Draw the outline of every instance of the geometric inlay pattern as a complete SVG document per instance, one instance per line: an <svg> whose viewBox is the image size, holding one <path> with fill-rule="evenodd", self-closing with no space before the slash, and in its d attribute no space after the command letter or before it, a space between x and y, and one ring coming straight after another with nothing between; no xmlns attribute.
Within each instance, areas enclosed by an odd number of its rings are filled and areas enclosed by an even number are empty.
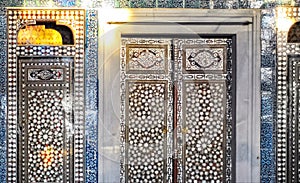
<svg viewBox="0 0 300 183"><path fill-rule="evenodd" d="M18 61L20 66L19 73L19 83L22 83L22 87L19 91L19 105L22 110L18 118L20 119L19 125L22 138L19 141L21 152L19 155L20 159L19 164L19 168L22 173L22 180L28 182L69 182L71 176L70 171L70 167L72 154L71 145L71 127L73 126L72 111L70 105L72 106L71 95L71 89L73 86L70 79L72 77L73 59L69 58L58 58L54 59L46 58L32 58L28 59L22 58ZM58 77L61 79L55 79L54 73L58 76L64 72L66 77ZM38 80L32 79L33 73L37 73L37 78L42 78ZM62 72L54 72L57 70Z"/></svg>
<svg viewBox="0 0 300 183"><path fill-rule="evenodd" d="M288 56L288 64L289 82L288 84L290 89L288 95L289 93L289 112L288 123L291 128L289 129L288 133L289 139L288 143L291 144L288 146L289 158L287 163L288 163L289 176L288 180L290 180L290 182L299 182L299 162L300 164L299 157L300 153L299 149L300 145L299 130L300 125L299 124L300 121L299 114L299 71L300 55L294 55L292 56Z"/></svg>
<svg viewBox="0 0 300 183"><path fill-rule="evenodd" d="M233 149L233 121L233 102L235 99L233 97L233 60L232 55L233 43L231 38L208 38L206 39L175 39L174 44L175 70L176 68L175 80L177 81L175 85L175 90L177 94L177 121L176 123L177 131L176 135L177 141L176 155L178 162L177 182L181 182L231 182L234 178L234 174L232 168L234 162L233 157L234 150ZM193 66L188 64L191 60L191 55L193 55L194 62Z"/></svg>
<svg viewBox="0 0 300 183"><path fill-rule="evenodd" d="M167 58L167 46L165 45L160 45L146 46L142 47L139 45L127 45L127 54L128 58L126 59L130 62L127 65L127 72L137 73L142 72L163 72L167 70L166 60Z"/></svg>
<svg viewBox="0 0 300 183"><path fill-rule="evenodd" d="M171 40L165 39L150 39L128 38L122 38L120 70L121 68L121 118L120 122L121 130L121 164L120 168L121 172L120 182L137 182L141 181L146 182L172 182L172 156L173 108L173 96L171 82L171 68L170 56Z"/></svg>
<svg viewBox="0 0 300 183"><path fill-rule="evenodd" d="M183 62L184 60L184 68L186 72L196 71L201 69L203 71L224 71L225 73L225 63L224 58L226 58L226 49L225 45L214 45L214 47L203 47L203 45L194 45L190 46L186 46L182 49L184 49Z"/></svg>
<svg viewBox="0 0 300 183"><path fill-rule="evenodd" d="M187 82L184 88L186 100L184 102L185 122L183 125L186 131L183 138L186 143L184 152L185 176L185 181L209 181L222 182L223 178L224 158L225 153L224 134L224 129L225 111L224 104L226 104L226 99L225 82L221 83L213 82Z"/></svg>
<svg viewBox="0 0 300 183"><path fill-rule="evenodd" d="M32 70L28 70L28 80L34 81L41 80L62 80L63 78L63 70L61 69L30 69Z"/></svg>
<svg viewBox="0 0 300 183"><path fill-rule="evenodd" d="M126 162L128 170L127 177L133 182L139 182L139 180L147 181L162 182L165 180L164 173L166 170L165 161L166 149L164 148L166 144L166 117L164 112L166 109L166 97L165 93L166 87L166 83L144 82L129 82L127 86L128 90L128 113L127 122L128 126L126 143L128 147L127 150Z"/></svg>
<svg viewBox="0 0 300 183"><path fill-rule="evenodd" d="M84 182L84 130L84 41L85 19L85 11L78 9L70 9L66 10L54 9L24 9L12 8L7 10L8 20L8 79L8 117L7 121L8 147L8 165L7 178L8 182ZM34 41L22 45L18 45L17 41L20 29L24 27L37 25L40 22L55 22L60 25L70 28L74 39L74 44L70 44L62 46L44 45L49 43L41 38L28 37ZM20 36L19 40L24 40ZM37 45L34 43L42 43Z"/></svg>
<svg viewBox="0 0 300 183"><path fill-rule="evenodd" d="M298 67L300 50L298 42L298 34L294 33L300 21L300 7L278 7L276 11L277 22L297 22L289 27L279 27L277 30L277 82L277 144L276 152L277 160L277 182L299 182L299 130L298 107L299 109L298 100L299 90L298 81L299 74L298 71Z"/></svg>
<svg viewBox="0 0 300 183"><path fill-rule="evenodd" d="M68 169L64 170L63 166L64 162L64 157L68 160L68 156L64 156L64 134L66 133L64 129L64 117L63 113L64 111L62 101L64 95L62 90L51 91L45 90L41 91L29 90L28 103L28 113L27 124L23 124L27 129L27 133L22 138L24 143L26 136L28 145L25 152L28 153L23 153L22 162L24 162L22 169L23 175L21 180L26 180L25 172L27 171L28 177L28 182L40 182L44 181L51 182L62 182L64 174ZM69 155L70 152L66 153Z"/></svg>
<svg viewBox="0 0 300 183"><path fill-rule="evenodd" d="M232 171L233 161L233 109L232 105L233 101L232 94L233 90L232 71L232 38L191 39L159 39L123 38L121 49L121 157L121 182L155 181L156 182L193 182L197 181L218 182L232 182L234 175ZM170 42L175 46L171 49ZM173 54L175 59L171 61Z"/></svg>

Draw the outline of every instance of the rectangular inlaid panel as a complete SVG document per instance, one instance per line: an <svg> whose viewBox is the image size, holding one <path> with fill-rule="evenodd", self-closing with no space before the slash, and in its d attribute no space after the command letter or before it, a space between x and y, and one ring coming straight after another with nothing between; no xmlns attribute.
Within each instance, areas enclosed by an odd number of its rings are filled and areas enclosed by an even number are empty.
<svg viewBox="0 0 300 183"><path fill-rule="evenodd" d="M12 9L7 9L8 21L8 62L7 66L8 78L7 133L8 150L7 177L8 182L84 182L84 123L84 56L85 10L71 9L66 10L54 9L49 10L43 9Z"/></svg>
<svg viewBox="0 0 300 183"><path fill-rule="evenodd" d="M126 128L127 126L126 135L126 176L129 182L138 182L142 180L145 181L145 180L157 182L165 182L166 178L166 146L167 124L167 118L166 114L167 106L167 82L144 81L142 82L129 81L126 86L127 92L125 104L127 108L126 114Z"/></svg>
<svg viewBox="0 0 300 183"><path fill-rule="evenodd" d="M127 45L126 48L127 54L126 52L127 57L126 59L128 63L126 63L127 67L127 73L133 73L140 74L145 73L143 74L150 73L162 73L166 74L167 70L167 56L168 49L167 45L140 45L136 44L138 45Z"/></svg>
<svg viewBox="0 0 300 183"><path fill-rule="evenodd" d="M227 72L226 71L225 69L226 67L226 45L221 45L223 44L218 45L217 43L212 45L206 45L204 41L204 44L196 45L187 45L183 46L183 64L184 72L187 73L207 72L208 73L212 71L223 73Z"/></svg>
<svg viewBox="0 0 300 183"><path fill-rule="evenodd" d="M19 140L20 147L19 160L19 171L23 173L21 180L27 182L69 182L72 178L72 169L70 169L73 154L72 147L72 139L73 113L71 109L72 104L71 97L73 85L71 81L73 75L72 71L74 62L73 58L22 58L18 60L19 64L19 81L20 85L19 94L19 99L20 113L18 118L21 136Z"/></svg>
<svg viewBox="0 0 300 183"><path fill-rule="evenodd" d="M226 87L225 82L189 81L184 83L183 90L184 95L183 108L183 140L185 144L183 152L183 169L185 173L184 178L185 182L196 181L218 181L223 182L224 178L226 146L226 138L224 133L226 122Z"/></svg>
<svg viewBox="0 0 300 183"><path fill-rule="evenodd" d="M172 156L173 104L173 96L171 82L171 68L170 56L171 40L157 39L123 38L121 49L121 60L120 64L121 68L121 119L120 123L121 127L121 166L120 164L121 175L120 182L153 182L171 182L173 169L172 164Z"/></svg>
<svg viewBox="0 0 300 183"><path fill-rule="evenodd" d="M177 141L176 154L178 162L178 173L177 178L178 182L232 182L234 174L232 167L234 162L233 157L233 139L233 112L234 108L233 103L233 69L233 60L232 55L233 43L231 38L208 38L206 39L174 39L175 71L175 90L177 94L177 119L176 123L177 131L176 135Z"/></svg>

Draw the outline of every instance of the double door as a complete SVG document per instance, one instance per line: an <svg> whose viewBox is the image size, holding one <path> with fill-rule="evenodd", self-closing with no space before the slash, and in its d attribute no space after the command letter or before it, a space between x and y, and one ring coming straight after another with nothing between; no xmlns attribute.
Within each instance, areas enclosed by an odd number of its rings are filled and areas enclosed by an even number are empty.
<svg viewBox="0 0 300 183"><path fill-rule="evenodd" d="M120 115L121 139L121 159L120 164L121 182L227 182L232 182L234 174L231 167L234 163L233 152L234 138L233 131L234 121L233 116L234 104L233 52L234 46L233 37L225 35L221 37L189 38L182 39L150 38L123 37L121 41L120 75L121 101Z"/></svg>
<svg viewBox="0 0 300 183"><path fill-rule="evenodd" d="M220 10L201 10L132 9L128 10L116 10L115 14L123 15L117 21L112 17L103 27L99 51L99 133L99 182L259 182L260 176L260 61L259 27L260 12L255 10L233 10L225 13Z"/></svg>

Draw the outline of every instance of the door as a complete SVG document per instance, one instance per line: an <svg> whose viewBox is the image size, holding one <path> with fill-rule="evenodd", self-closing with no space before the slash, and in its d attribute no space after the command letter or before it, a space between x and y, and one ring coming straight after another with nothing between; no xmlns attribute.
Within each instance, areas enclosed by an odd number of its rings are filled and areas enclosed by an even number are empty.
<svg viewBox="0 0 300 183"><path fill-rule="evenodd" d="M235 11L225 14L217 10L204 11L200 10L144 10L131 9L128 14L129 19L107 21L101 38L100 51L101 64L100 73L100 97L101 105L99 129L99 182L234 182L259 182L259 128L260 110L259 87L260 83L259 70L259 57L255 56L259 49L257 29L259 17L254 10ZM124 19L126 14L121 14Z"/></svg>
<svg viewBox="0 0 300 183"><path fill-rule="evenodd" d="M232 105L234 100L233 94L232 66L233 62L232 55L233 38L224 36L217 38L183 39L160 39L138 38L123 38L121 52L121 144L122 157L121 164L121 180L128 182L145 182L146 180L156 182L178 182L211 181L220 182L232 181L232 165L234 161L232 155L234 147L232 142L233 134L233 121L232 114L234 109Z"/></svg>

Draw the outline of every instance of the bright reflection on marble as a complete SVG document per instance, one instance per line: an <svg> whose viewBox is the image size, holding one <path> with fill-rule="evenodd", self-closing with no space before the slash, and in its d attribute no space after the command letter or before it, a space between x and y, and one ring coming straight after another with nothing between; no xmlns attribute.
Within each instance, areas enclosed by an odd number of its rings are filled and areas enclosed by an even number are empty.
<svg viewBox="0 0 300 183"><path fill-rule="evenodd" d="M277 15L277 20L276 25L278 29L278 31L283 31L285 32L289 30L290 28L296 21L294 18L290 17L287 16L287 14L286 9L278 8Z"/></svg>

